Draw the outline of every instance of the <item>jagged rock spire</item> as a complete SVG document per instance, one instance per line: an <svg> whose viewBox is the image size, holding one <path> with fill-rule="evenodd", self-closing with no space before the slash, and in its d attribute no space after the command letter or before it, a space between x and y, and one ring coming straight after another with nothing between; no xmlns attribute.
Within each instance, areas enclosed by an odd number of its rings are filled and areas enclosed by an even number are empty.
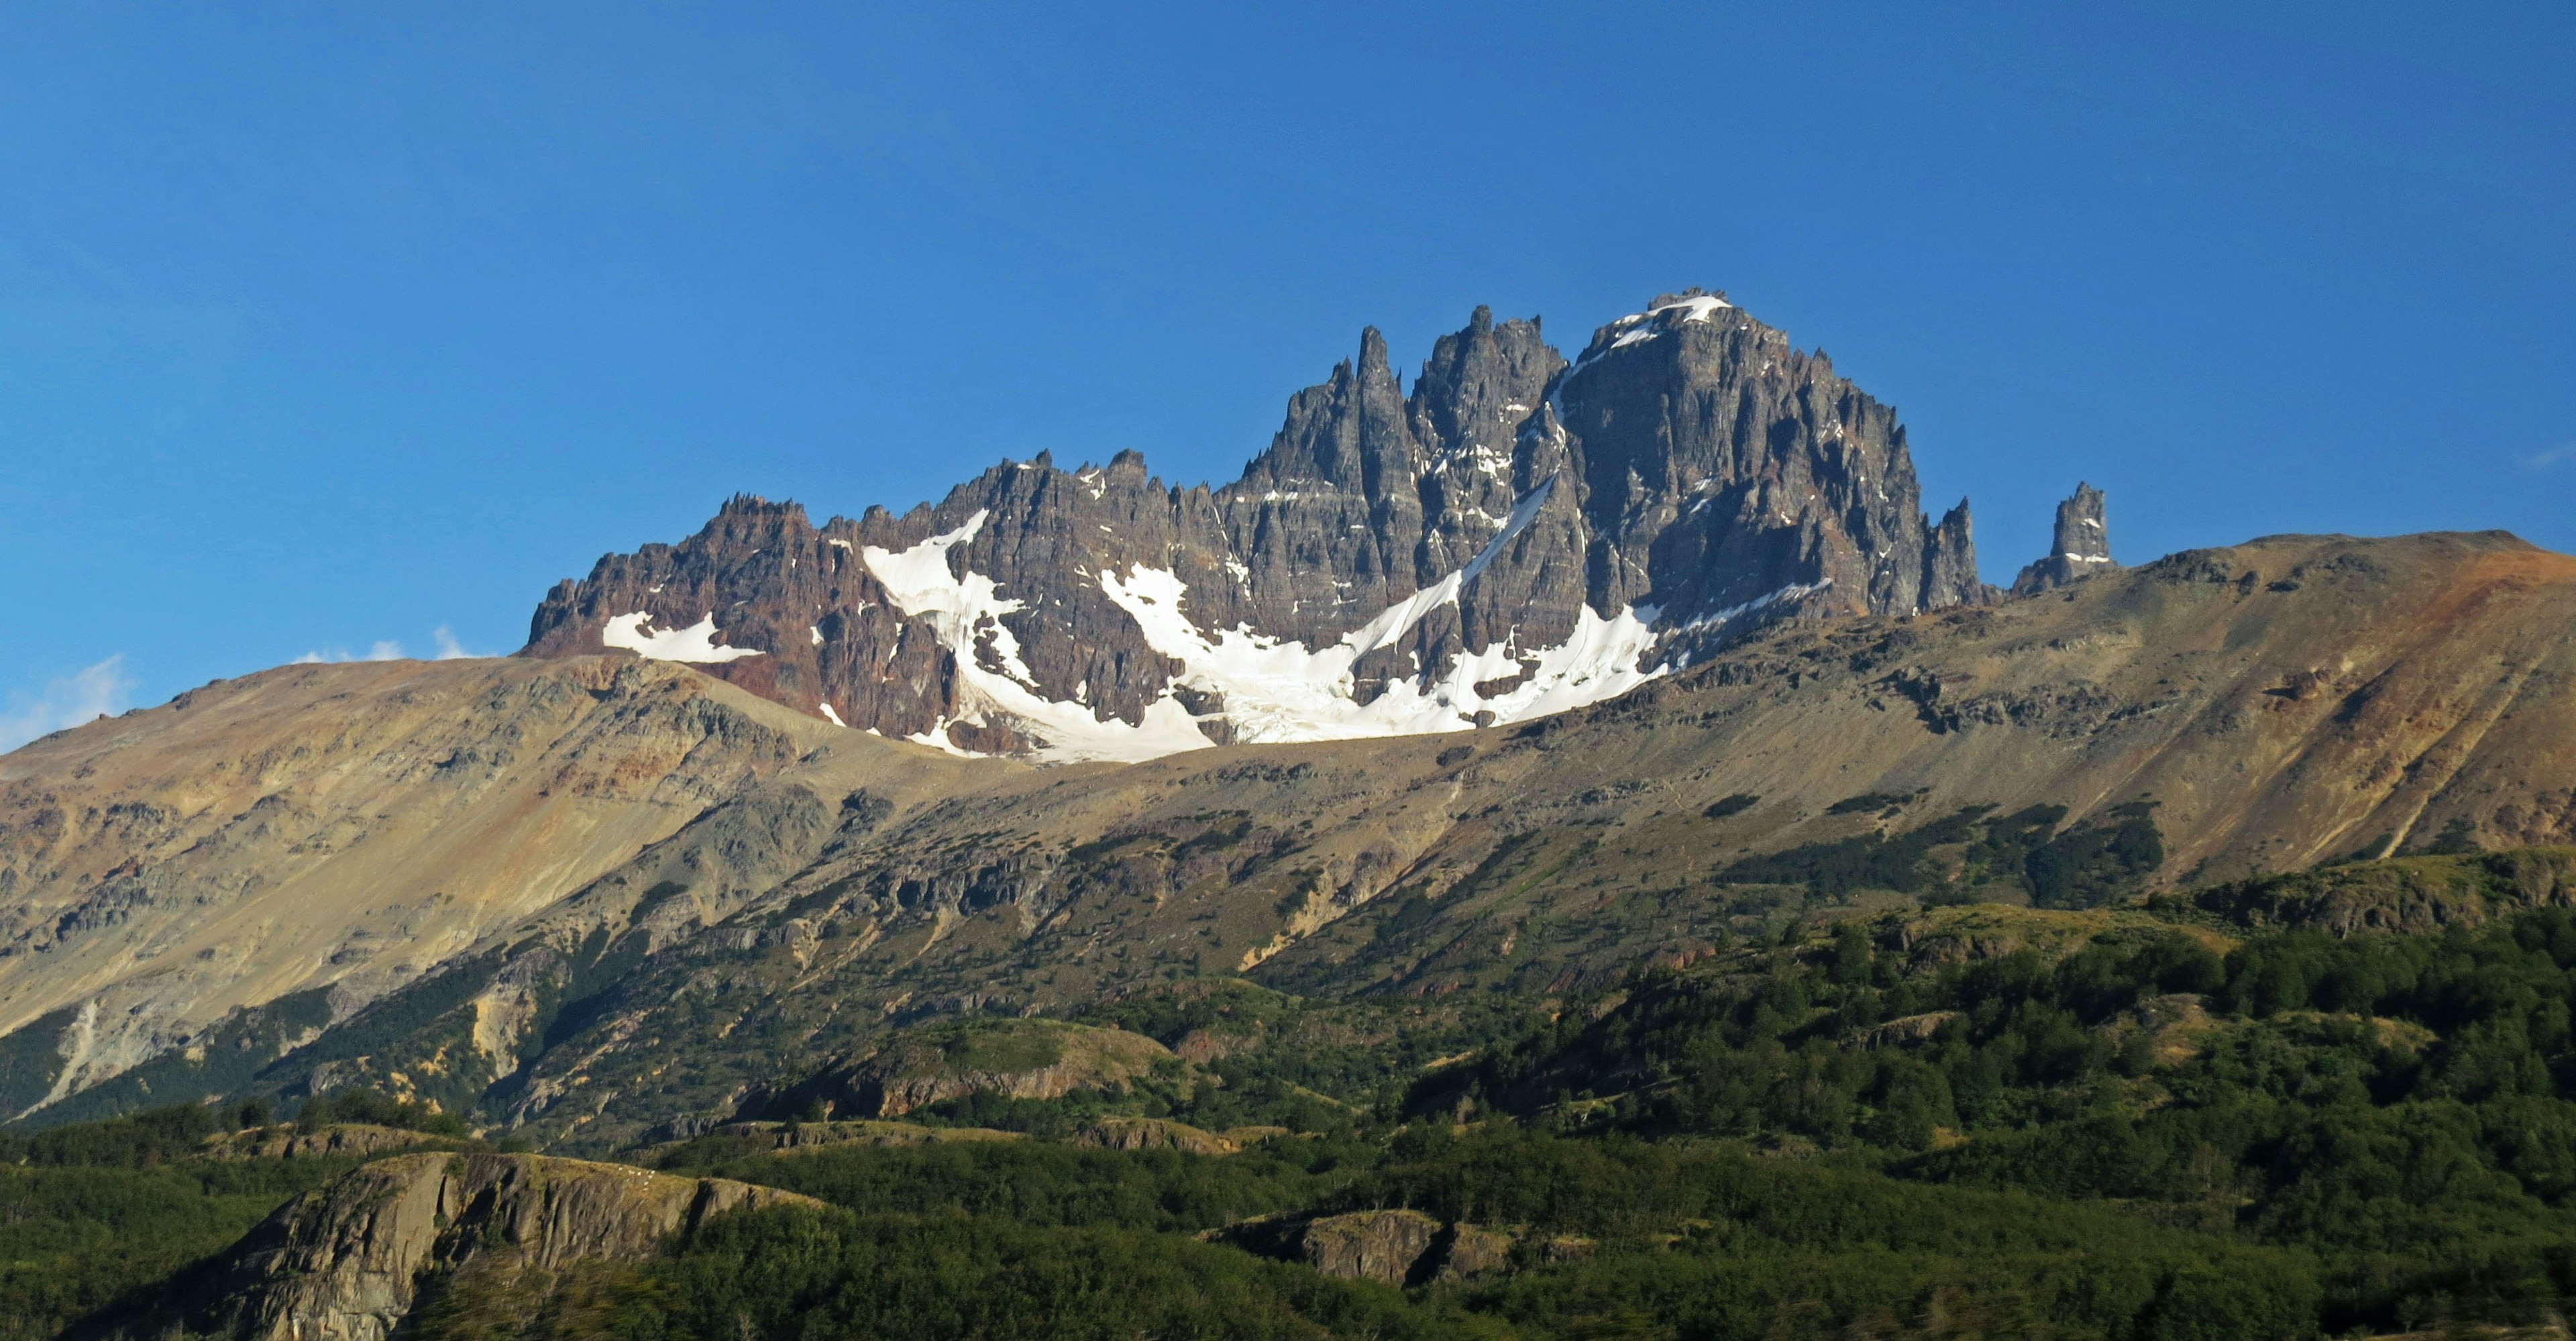
<svg viewBox="0 0 2576 1341"><path fill-rule="evenodd" d="M2024 568L2013 585L2014 593L2026 595L2055 588L2089 575L2118 568L2110 554L2105 516L2105 494L2081 481L2074 494L2057 506L2052 554Z"/></svg>

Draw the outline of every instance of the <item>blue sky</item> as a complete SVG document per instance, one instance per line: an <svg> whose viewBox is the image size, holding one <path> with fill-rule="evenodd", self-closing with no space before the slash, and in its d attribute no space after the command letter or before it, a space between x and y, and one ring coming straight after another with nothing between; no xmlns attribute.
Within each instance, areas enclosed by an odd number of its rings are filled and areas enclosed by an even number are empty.
<svg viewBox="0 0 2576 1341"><path fill-rule="evenodd" d="M1408 370L1477 304L1543 317L1560 346L1665 289L1717 286L1901 410L1932 505L1971 495L1990 580L2045 549L2050 505L2082 477L2106 488L2121 558L2284 531L2504 528L2566 551L2576 535L2576 11L2567 6L1891 5L1104 7L621 5L5 6L0 54L0 591L0 741L302 656L514 649L545 587L609 551L688 534L733 490L801 499L819 516L933 498L988 461L1051 449L1066 463L1137 447L1166 479L1226 480L1274 431L1284 402L1380 325Z"/></svg>

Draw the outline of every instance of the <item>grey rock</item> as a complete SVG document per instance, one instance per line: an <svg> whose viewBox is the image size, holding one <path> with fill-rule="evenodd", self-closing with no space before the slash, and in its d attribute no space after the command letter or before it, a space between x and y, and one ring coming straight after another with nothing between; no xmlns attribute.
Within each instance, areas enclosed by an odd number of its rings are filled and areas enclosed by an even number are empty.
<svg viewBox="0 0 2576 1341"><path fill-rule="evenodd" d="M799 1195L729 1180L672 1177L627 1166L523 1155L424 1153L379 1159L291 1202L254 1229L213 1266L213 1283L188 1317L141 1316L114 1330L124 1336L215 1335L250 1341L383 1341L397 1334L419 1298L422 1279L486 1258L506 1258L508 1266L557 1270L574 1262L636 1260L655 1254L672 1233L693 1233L709 1216L739 1208L822 1204Z"/></svg>
<svg viewBox="0 0 2576 1341"><path fill-rule="evenodd" d="M2010 588L2014 594L2027 595L2053 589L2091 575L2117 569L2108 545L2104 493L2081 481L2074 494L2057 506L2052 554L2024 568Z"/></svg>
<svg viewBox="0 0 2576 1341"><path fill-rule="evenodd" d="M587 579L559 584L534 613L526 656L597 653L611 620L643 614L657 633L712 623L713 644L739 653L700 668L811 714L978 753L1034 752L1099 723L1141 724L1160 699L1180 703L1208 741L1284 738L1157 648L1106 586L1157 569L1182 585L1181 614L1206 639L1230 631L1327 650L1417 594L1438 597L1350 664L1349 701L1367 705L1399 685L1435 697L1466 656L1479 656L1476 703L1528 682L1542 650L1564 645L1589 621L1652 618L1655 633L1636 672L1685 662L1772 620L1804 614L1903 613L1983 602L1964 503L1935 526L1923 515L1904 430L1889 409L1716 294L1691 289L1599 329L1572 364L1546 343L1537 319L1496 322L1488 308L1436 342L1408 395L1376 330L1326 380L1291 397L1280 431L1233 484L1184 488L1154 478L1135 452L1066 472L1047 457L1002 464L900 518L880 508L814 526L799 505L737 496L696 537L602 558ZM934 581L988 580L1005 609L966 633L928 609L906 609L881 580L892 555L950 536L944 555L914 551ZM1053 726L998 699L1059 705Z"/></svg>

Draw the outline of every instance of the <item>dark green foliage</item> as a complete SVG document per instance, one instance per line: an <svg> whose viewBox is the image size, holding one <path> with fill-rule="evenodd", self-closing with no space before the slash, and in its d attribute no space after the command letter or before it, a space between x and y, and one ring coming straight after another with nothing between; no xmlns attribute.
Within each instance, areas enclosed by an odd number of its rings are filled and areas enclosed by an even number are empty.
<svg viewBox="0 0 2576 1341"><path fill-rule="evenodd" d="M309 1130L331 1123L359 1123L403 1129L456 1138L469 1135L465 1123L454 1114L442 1112L422 1103L401 1101L373 1090L351 1089L321 1094L307 1101L297 1115L299 1124Z"/></svg>
<svg viewBox="0 0 2576 1341"><path fill-rule="evenodd" d="M1411 1205L1443 1218L1531 1227L1532 1237L1578 1235L1595 1245L1581 1261L1535 1269L1458 1293L1459 1303L1547 1334L1578 1334L1619 1318L1646 1334L1824 1337L1914 1321L1936 1297L1952 1314L1998 1326L2019 1318L2033 1335L2292 1337L2312 1328L2321 1293L2309 1258L2222 1237L2154 1227L2112 1207L1911 1184L1853 1166L1759 1158L1728 1146L1559 1139L1490 1130L1441 1142L1353 1181L1336 1206ZM2227 1313L2230 1329L2206 1333L2176 1329L2181 1318Z"/></svg>
<svg viewBox="0 0 2576 1341"><path fill-rule="evenodd" d="M1610 993L1530 1002L1487 993L1325 1002L1229 980L1193 981L1094 1007L1086 1016L1215 1058L1197 1071L1175 1063L1125 1089L1037 1101L970 1095L915 1116L930 1124L1012 1127L1036 1139L764 1151L746 1138L705 1138L667 1153L665 1167L791 1187L838 1207L724 1219L653 1261L524 1273L472 1267L438 1283L409 1332L423 1337L1322 1336L2291 1338L2544 1319L2576 1295L2576 914L2553 907L2418 938L2262 928L2219 957L2221 911L2177 898L2147 917L1977 911L1970 926L2097 929L2072 953L1985 950L1959 963L1910 916L1815 930L1797 923L1684 970L1638 974ZM228 1186L188 1154L242 1116L194 1105L2 1142L12 1196L0 1307L36 1333L197 1253L293 1176L236 1163ZM2093 904L2163 859L2148 805L2138 802L2069 826L2062 809L1966 810L1914 830L1762 859L1816 888L1907 888L1931 898L2016 881L2037 901ZM1497 1274L1396 1293L1189 1237L1252 1217L1388 1208L1500 1228L1516 1245ZM1229 1158L1091 1149L1051 1141L1111 1113L1172 1117L1214 1130L1259 1121L1296 1129ZM2408 881L2465 880L2502 902L2562 887L2545 853L2409 859ZM382 1095L316 1099L332 1117L419 1123ZM1480 878L1509 882L1577 848L1560 842L1491 862ZM1406 893L1378 914L1405 930Z"/></svg>
<svg viewBox="0 0 2576 1341"><path fill-rule="evenodd" d="M1373 1145L1291 1139L1271 1142L1241 1155L1217 1158L1164 1150L1122 1152L1034 1141L967 1141L892 1147L825 1147L786 1155L762 1154L697 1165L681 1150L662 1167L780 1186L860 1211L999 1216L1032 1225L1093 1226L1186 1233L1312 1204L1335 1186L1354 1163L1364 1166L1375 1158Z"/></svg>
<svg viewBox="0 0 2576 1341"><path fill-rule="evenodd" d="M199 1047L164 1052L100 1084L70 1096L13 1125L44 1126L94 1120L170 1103L215 1099L248 1088L260 1070L289 1051L292 1042L330 1024L329 988L318 988L281 996L259 1006L236 1012L208 1033Z"/></svg>
<svg viewBox="0 0 2576 1341"><path fill-rule="evenodd" d="M77 1008L67 1007L40 1016L0 1038L0 1110L16 1114L34 1106L50 1093L65 1061L61 1046L62 1036L78 1016Z"/></svg>
<svg viewBox="0 0 2576 1341"><path fill-rule="evenodd" d="M2139 878L2161 867L2165 855L2160 833L2152 820L2152 803L2138 802L2114 807L2099 819L2070 829L2032 850L2022 863L2025 879L2035 904L2046 907L2088 907L2108 902L2129 892Z"/></svg>
<svg viewBox="0 0 2576 1341"><path fill-rule="evenodd" d="M2331 863L2308 871L2256 876L2153 899L2160 914L2242 927L2326 927L2431 934L2455 924L2479 924L2530 907L2564 904L2576 887L2576 847L2516 849L2482 855L2417 856L2381 861Z"/></svg>
<svg viewBox="0 0 2576 1341"><path fill-rule="evenodd" d="M303 1088L306 1078L324 1064L399 1053L423 1040L444 1036L471 1042L473 998L488 986L503 960L499 954L490 953L452 964L375 1001L321 1035L319 1039L264 1068L251 1087L274 1098L292 1096ZM424 1074L429 1096L453 1111L470 1108L482 1088L482 1080L461 1067L444 1082Z"/></svg>
<svg viewBox="0 0 2576 1341"><path fill-rule="evenodd" d="M207 1138L232 1127L231 1115L199 1104L141 1112L105 1122L58 1127L29 1136L0 1136L0 1338L52 1337L73 1322L224 1248L284 1201L355 1166L352 1159L218 1160L192 1159Z"/></svg>
<svg viewBox="0 0 2576 1341"><path fill-rule="evenodd" d="M1912 793L1884 793L1872 792L1857 795L1835 802L1827 807L1826 814L1833 815L1880 812L1900 807L1914 799Z"/></svg>
<svg viewBox="0 0 2576 1341"><path fill-rule="evenodd" d="M0 1168L0 1337L31 1338L55 1335L72 1322L227 1246L283 1202L352 1166L351 1160L203 1162L142 1168L92 1167Z"/></svg>
<svg viewBox="0 0 2576 1341"><path fill-rule="evenodd" d="M209 1137L232 1128L231 1115L206 1105L185 1104L134 1113L106 1121L65 1126L27 1135L0 1135L0 1163L43 1166L144 1167L160 1165L198 1153Z"/></svg>
<svg viewBox="0 0 2576 1341"><path fill-rule="evenodd" d="M1861 889L1880 889L1921 896L1930 902L1956 902L1998 885L2020 890L2041 906L2090 907L2124 896L2163 864L2164 850L2148 801L2118 805L2094 818L2058 831L2065 807L2045 804L1998 817L1989 806L1974 806L1897 835L1867 834L1741 859L1717 873L1720 883L1804 885L1814 896L1836 899ZM1836 804L1833 811L1864 810L1888 797L1874 793Z"/></svg>
<svg viewBox="0 0 2576 1341"><path fill-rule="evenodd" d="M2325 1257L2317 1277L2332 1325L2394 1326L2432 1313L2519 1322L2533 1301L2576 1289L2576 1257L2544 1250L2576 1233L2576 912L2555 908L2436 938L2334 937L2304 930L2255 936L2222 962L2188 936L2096 943L2052 964L2032 952L1911 974L1850 928L1819 950L1783 952L1760 977L1657 975L1598 1019L1580 1011L1477 1064L1469 1097L1568 1130L1707 1135L1872 1152L1911 1178L2076 1199L2111 1198L2166 1205L2170 1218ZM2160 1061L2148 1022L2197 1004L2221 1017L2188 1037L2193 1056ZM1422 1092L1434 1106L1452 1104L1459 1084L1449 1079Z"/></svg>
<svg viewBox="0 0 2576 1341"><path fill-rule="evenodd" d="M1210 1130L1249 1125L1281 1125L1303 1133L1347 1132L1380 1108L1391 1113L1426 1066L1518 1035L1540 1010L1538 1003L1499 994L1458 995L1435 1002L1380 998L1333 1002L1296 997L1238 980L1210 980L1096 1006L1077 1018L1089 1023L1113 1024L1175 1047L1196 1033L1221 1042L1228 1053L1206 1066L1220 1083L1165 1095L1163 1108L1131 1104L1125 1110L1182 1120Z"/></svg>
<svg viewBox="0 0 2576 1341"><path fill-rule="evenodd" d="M2150 1225L2110 1206L1902 1181L1860 1167L1753 1157L1736 1148L1416 1126L1329 1168L1020 1146L930 1150L838 1150L755 1158L717 1171L760 1174L860 1211L855 1219L787 1212L725 1221L669 1258L592 1294L588 1328L464 1330L445 1320L580 1316L580 1308L449 1297L429 1312L423 1336L920 1335L1423 1335L1599 1335L1622 1324L1650 1335L1829 1337L1936 1309L1964 1322L2030 1319L2032 1335L2295 1337L2312 1330L2322 1296L2313 1258L2230 1238ZM1438 1217L1511 1227L1524 1243L1514 1273L1486 1283L1434 1288L1403 1304L1392 1291L1322 1281L1299 1270L1199 1246L1168 1232L1234 1218L1256 1206L1302 1204L1323 1212L1406 1205ZM1124 1297L1093 1295L1086 1283L1115 1270ZM1569 1262L1549 1242L1581 1245ZM2227 1331L2188 1329L2221 1316Z"/></svg>
<svg viewBox="0 0 2576 1341"><path fill-rule="evenodd" d="M1864 887L1912 893L1930 889L1938 878L1925 861L1935 847L1967 841L1977 835L1983 817L1992 807L1969 807L1949 817L1894 837L1866 834L1834 842L1811 844L1779 853L1745 858L1722 870L1716 878L1725 883L1803 884L1820 897L1836 897Z"/></svg>
<svg viewBox="0 0 2576 1341"><path fill-rule="evenodd" d="M1722 819L1751 809L1761 800L1758 795L1747 793L1735 793L1722 798L1703 809L1703 816L1710 819Z"/></svg>
<svg viewBox="0 0 2576 1341"><path fill-rule="evenodd" d="M934 1218L785 1209L721 1218L674 1256L646 1266L602 1291L611 1304L599 1313L535 1314L554 1327L457 1328L449 1320L492 1314L453 1297L423 1319L421 1341L465 1336L679 1338L886 1338L891 1341L1033 1337L1122 1341L1135 1337L1284 1339L1366 1336L1384 1339L1498 1335L1503 1329L1470 1317L1410 1305L1393 1289L1324 1279L1307 1270L1185 1240L1104 1228L1041 1228L982 1218Z"/></svg>
<svg viewBox="0 0 2576 1341"><path fill-rule="evenodd" d="M2447 822L2436 836L2423 850L2431 855L2474 855L2484 851L2475 823L2463 817L2455 817Z"/></svg>

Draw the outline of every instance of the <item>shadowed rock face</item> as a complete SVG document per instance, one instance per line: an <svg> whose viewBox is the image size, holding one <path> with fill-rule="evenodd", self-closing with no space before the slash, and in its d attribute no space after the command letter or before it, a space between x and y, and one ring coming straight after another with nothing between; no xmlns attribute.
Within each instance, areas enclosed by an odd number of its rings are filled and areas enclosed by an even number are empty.
<svg viewBox="0 0 2576 1341"><path fill-rule="evenodd" d="M420 1298L420 1278L492 1258L494 1266L555 1270L576 1262L636 1260L656 1252L668 1235L692 1232L721 1211L791 1204L820 1206L808 1197L729 1180L676 1178L626 1166L522 1155L456 1155L432 1153L379 1159L282 1208L245 1237L217 1264L197 1313L128 1323L125 1336L159 1335L174 1328L257 1341L382 1341L396 1334Z"/></svg>
<svg viewBox="0 0 2576 1341"><path fill-rule="evenodd" d="M1935 526L1923 514L1904 432L1892 411L1718 296L1691 290L1601 327L1571 365L1543 340L1537 320L1495 322L1486 308L1438 342L1407 393L1377 332L1364 331L1358 358L1291 398L1280 432L1233 485L1184 489L1153 478L1135 453L1067 473L1048 458L997 465L932 507L811 524L801 506L738 496L696 537L601 559L586 580L561 583L536 610L526 655L559 656L619 647L700 667L806 713L966 752L1141 759L1213 742L1314 740L1441 730L1523 719L1606 698L1768 620L1803 612L1899 614L1983 602L1964 502Z"/></svg>
<svg viewBox="0 0 2576 1341"><path fill-rule="evenodd" d="M1412 1209L1380 1209L1333 1215L1268 1218L1239 1222L1209 1236L1255 1253L1304 1263L1328 1278L1371 1281L1398 1286L1467 1279L1505 1266L1514 1243L1512 1233L1464 1222L1449 1224Z"/></svg>
<svg viewBox="0 0 2576 1341"><path fill-rule="evenodd" d="M2011 589L2014 594L2027 595L2063 586L2084 577L2118 568L2108 549L2104 493L2081 481L2075 493L2057 506L2052 554L2022 569Z"/></svg>

